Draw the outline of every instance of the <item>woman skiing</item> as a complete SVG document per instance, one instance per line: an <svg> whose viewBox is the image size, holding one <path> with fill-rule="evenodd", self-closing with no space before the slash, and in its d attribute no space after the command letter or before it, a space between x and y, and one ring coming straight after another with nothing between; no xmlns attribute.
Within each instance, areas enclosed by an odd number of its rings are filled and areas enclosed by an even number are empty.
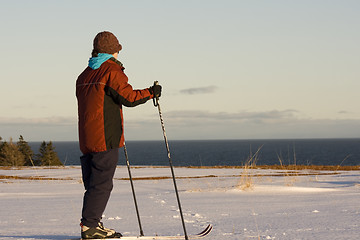
<svg viewBox="0 0 360 240"><path fill-rule="evenodd" d="M118 160L118 149L124 146L124 135L122 106L133 107L146 102L155 96L160 97L161 93L161 86L157 85L141 90L134 90L128 82L122 63L117 60L118 54L122 47L115 35L108 31L104 31L97 34L93 42L93 47L92 56L87 67L79 76L76 82L76 95L78 103L78 119L79 141L80 149L83 154L81 157L82 176L85 189L83 200L82 216L81 223L81 235L83 239L96 238L120 238L122 235L114 230L110 229L104 227L101 221L101 217L105 209L113 187L113 178Z"/></svg>

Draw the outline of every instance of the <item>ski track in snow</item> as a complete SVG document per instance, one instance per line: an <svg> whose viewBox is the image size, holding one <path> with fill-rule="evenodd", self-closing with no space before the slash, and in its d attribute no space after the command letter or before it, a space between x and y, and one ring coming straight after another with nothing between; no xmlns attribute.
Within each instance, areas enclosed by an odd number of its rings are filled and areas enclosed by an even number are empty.
<svg viewBox="0 0 360 240"><path fill-rule="evenodd" d="M273 176L274 170L253 170L260 175L252 178L252 187L241 191L240 177L230 177L242 173L242 169L197 169L175 168L175 176L218 176L211 178L182 178L177 180L182 207L188 234L197 233L210 223L214 226L214 230L206 239L219 240L256 239L358 239L360 224L360 207L358 203L360 198L360 171L340 172L336 175L323 175L295 176L289 181L289 176ZM0 169L0 175L11 176L41 176L51 178L68 178L64 180L0 179L0 190L0 239L8 240L21 239L27 240L40 239L58 240L79 237L79 221L81 216L82 196L84 191L81 182L81 171L77 166L56 169L34 169L8 170ZM183 234L179 210L171 179L134 181L135 189L143 228L145 235L179 235ZM113 192L103 217L104 226L116 229L127 235L138 235L139 230L129 182L125 180L115 180ZM132 169L133 177L160 176L170 176L169 169L165 168L144 167ZM126 167L118 167L115 178L127 177Z"/></svg>

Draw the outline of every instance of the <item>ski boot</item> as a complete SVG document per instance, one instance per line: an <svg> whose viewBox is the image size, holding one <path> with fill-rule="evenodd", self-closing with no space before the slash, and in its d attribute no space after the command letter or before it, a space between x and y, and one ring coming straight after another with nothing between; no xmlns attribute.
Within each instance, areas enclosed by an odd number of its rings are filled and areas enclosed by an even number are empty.
<svg viewBox="0 0 360 240"><path fill-rule="evenodd" d="M81 228L81 238L84 239L96 239L115 238L121 238L122 236L122 234L112 229L109 229L104 227L102 222L99 222L97 227L88 227L82 224L83 223L80 224Z"/></svg>

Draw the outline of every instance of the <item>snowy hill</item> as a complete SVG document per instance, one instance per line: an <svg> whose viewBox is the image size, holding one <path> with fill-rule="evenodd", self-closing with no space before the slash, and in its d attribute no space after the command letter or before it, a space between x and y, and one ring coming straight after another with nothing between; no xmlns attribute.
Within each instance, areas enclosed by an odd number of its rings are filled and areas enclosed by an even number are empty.
<svg viewBox="0 0 360 240"><path fill-rule="evenodd" d="M256 239L358 239L360 224L360 171L344 171L332 172L304 170L297 172L288 172L280 170L260 170L197 168L175 168L175 172L188 233L197 233L210 223L215 227L207 239L217 240ZM19 239L29 240L36 239L58 240L79 237L83 189L81 181L81 171L79 167L66 167L64 168L44 168L0 169L0 214L0 239L8 240ZM175 235L183 233L170 171L167 167L144 167L132 167L132 171L143 228L145 235ZM126 235L138 235L139 231L126 167L118 167L114 182L114 189L103 218L104 225L117 230Z"/></svg>

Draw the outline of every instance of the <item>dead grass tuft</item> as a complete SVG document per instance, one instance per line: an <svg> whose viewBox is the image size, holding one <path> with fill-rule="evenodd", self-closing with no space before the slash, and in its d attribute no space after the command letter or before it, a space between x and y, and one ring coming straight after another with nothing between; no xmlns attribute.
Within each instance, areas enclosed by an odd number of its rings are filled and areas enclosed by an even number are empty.
<svg viewBox="0 0 360 240"><path fill-rule="evenodd" d="M253 176L250 170L256 168L256 161L257 163L259 153L262 147L262 146L258 148L254 155L250 152L250 154L249 158L245 163L243 167L243 172L242 172L240 180L237 186L238 189L245 190L249 190L253 189Z"/></svg>
<svg viewBox="0 0 360 240"><path fill-rule="evenodd" d="M4 175L0 175L0 179L8 179L25 180L74 180L74 179L69 177L65 178L53 178L42 176L18 176Z"/></svg>

